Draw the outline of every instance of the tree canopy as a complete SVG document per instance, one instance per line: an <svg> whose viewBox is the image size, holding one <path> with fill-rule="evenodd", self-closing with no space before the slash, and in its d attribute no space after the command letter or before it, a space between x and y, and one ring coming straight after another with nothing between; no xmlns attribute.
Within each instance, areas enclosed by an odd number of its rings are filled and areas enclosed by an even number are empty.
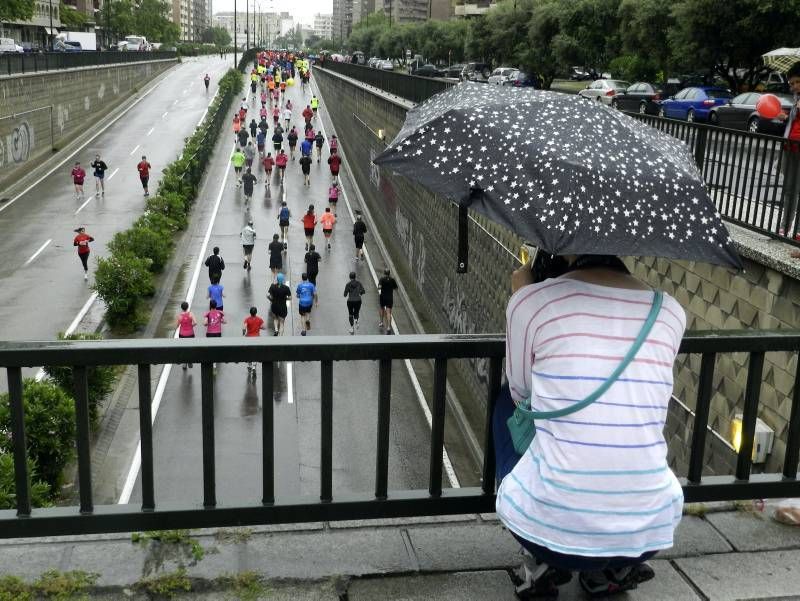
<svg viewBox="0 0 800 601"><path fill-rule="evenodd" d="M0 22L15 21L19 20L23 21L31 19L34 13L34 0L2 0L0 3Z"/></svg>
<svg viewBox="0 0 800 601"><path fill-rule="evenodd" d="M113 2L106 2L100 12L98 23L104 25L109 24L114 37L121 38L133 34L142 35L152 42L158 42L168 45L175 44L180 38L180 28L171 21L168 17L171 5L161 0L113 0Z"/></svg>

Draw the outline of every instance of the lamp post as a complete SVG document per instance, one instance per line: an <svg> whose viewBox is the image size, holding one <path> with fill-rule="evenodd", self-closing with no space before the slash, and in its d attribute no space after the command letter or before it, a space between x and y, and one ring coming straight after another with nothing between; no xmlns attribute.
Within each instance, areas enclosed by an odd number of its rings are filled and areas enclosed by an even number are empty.
<svg viewBox="0 0 800 601"><path fill-rule="evenodd" d="M246 4L246 19L245 23L246 45L246 51L249 50L250 43L249 40L249 6L250 0L245 0Z"/></svg>
<svg viewBox="0 0 800 601"><path fill-rule="evenodd" d="M233 40L234 54L234 68L236 69L238 64L237 59L237 35L238 31L237 26L237 5L236 0L234 0L234 28L233 26L234 32Z"/></svg>
<svg viewBox="0 0 800 601"><path fill-rule="evenodd" d="M112 43L111 22L111 8L112 4L111 0L107 0L106 21L106 28L107 44L107 48L111 48L110 47Z"/></svg>
<svg viewBox="0 0 800 601"><path fill-rule="evenodd" d="M49 21L50 25L49 32L49 37L48 35L50 50L53 50L53 18L52 20L53 11L52 0L49 0Z"/></svg>

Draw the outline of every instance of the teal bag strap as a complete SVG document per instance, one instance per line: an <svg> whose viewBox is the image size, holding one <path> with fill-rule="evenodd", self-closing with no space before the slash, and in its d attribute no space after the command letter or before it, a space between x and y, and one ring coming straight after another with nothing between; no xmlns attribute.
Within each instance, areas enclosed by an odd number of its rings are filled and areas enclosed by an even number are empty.
<svg viewBox="0 0 800 601"><path fill-rule="evenodd" d="M583 400L563 409L551 411L532 411L517 404L516 410L521 412L531 419L551 419L565 416L578 411L593 403L609 389L627 367L638 352L654 325L660 311L663 301L663 292L656 289L649 314L633 344L621 362L608 378L596 390Z"/></svg>

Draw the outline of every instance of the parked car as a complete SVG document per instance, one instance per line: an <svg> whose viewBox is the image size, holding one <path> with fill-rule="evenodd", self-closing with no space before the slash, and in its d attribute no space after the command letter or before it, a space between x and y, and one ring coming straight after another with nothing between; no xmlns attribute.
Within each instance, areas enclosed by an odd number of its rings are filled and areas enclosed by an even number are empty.
<svg viewBox="0 0 800 601"><path fill-rule="evenodd" d="M15 40L11 38L0 38L0 53L24 53L24 48L15 42Z"/></svg>
<svg viewBox="0 0 800 601"><path fill-rule="evenodd" d="M450 66L443 70L443 76L451 78L456 78L456 79L460 78L461 73L465 65L460 63L458 64L454 64Z"/></svg>
<svg viewBox="0 0 800 601"><path fill-rule="evenodd" d="M378 57L371 57L367 63L368 66L374 68L379 60L382 60Z"/></svg>
<svg viewBox="0 0 800 601"><path fill-rule="evenodd" d="M472 62L465 65L461 73L461 79L464 81L471 81L486 82L491 74L491 65L484 63Z"/></svg>
<svg viewBox="0 0 800 601"><path fill-rule="evenodd" d="M710 110L715 106L726 104L732 97L731 91L723 88L703 86L686 88L680 91L674 96L662 101L659 111L659 116L685 120L689 122L708 120Z"/></svg>
<svg viewBox="0 0 800 601"><path fill-rule="evenodd" d="M53 50L56 52L81 52L82 48L80 42L57 39L53 42Z"/></svg>
<svg viewBox="0 0 800 601"><path fill-rule="evenodd" d="M507 79L503 84L505 86L539 88L540 85L535 76L529 75L519 70L515 70Z"/></svg>
<svg viewBox="0 0 800 601"><path fill-rule="evenodd" d="M435 65L431 64L425 64L412 71L412 75L418 76L431 77L441 77L442 75L441 71L437 69Z"/></svg>
<svg viewBox="0 0 800 601"><path fill-rule="evenodd" d="M610 105L613 97L620 93L624 92L630 84L627 81L607 79L598 79L591 83L584 89L577 93L584 98Z"/></svg>
<svg viewBox="0 0 800 601"><path fill-rule="evenodd" d="M709 112L709 123L731 129L744 130L756 133L766 133L774 135L782 135L784 131L786 122L778 119L763 119L755 109L759 99L765 94L756 92L747 92L738 95L725 104L711 108ZM788 115L792 105L792 96L784 94L775 94L780 100L784 112Z"/></svg>
<svg viewBox="0 0 800 601"><path fill-rule="evenodd" d="M504 67L497 67L487 79L487 83L497 85L503 85L510 75L518 70L514 68Z"/></svg>
<svg viewBox="0 0 800 601"><path fill-rule="evenodd" d="M390 71L394 71L394 62L390 59L384 59L377 62L375 66L380 69Z"/></svg>
<svg viewBox="0 0 800 601"><path fill-rule="evenodd" d="M658 114L661 102L666 96L662 86L658 84L646 82L635 82L626 89L614 95L611 100L611 106L625 111L637 112L641 114Z"/></svg>
<svg viewBox="0 0 800 601"><path fill-rule="evenodd" d="M151 46L147 40L144 36L130 35L125 38L126 43L127 41L126 50L129 51L151 51Z"/></svg>
<svg viewBox="0 0 800 601"><path fill-rule="evenodd" d="M570 68L569 76L569 80L580 81L592 80L593 77L584 67L574 66Z"/></svg>

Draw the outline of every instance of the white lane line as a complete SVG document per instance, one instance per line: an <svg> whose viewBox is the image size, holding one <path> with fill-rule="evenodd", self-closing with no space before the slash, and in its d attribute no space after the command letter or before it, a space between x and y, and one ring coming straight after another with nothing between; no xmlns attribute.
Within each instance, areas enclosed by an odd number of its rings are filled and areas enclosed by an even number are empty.
<svg viewBox="0 0 800 601"><path fill-rule="evenodd" d="M173 101L173 105L176 105L178 103L178 99L176 99Z"/></svg>
<svg viewBox="0 0 800 601"><path fill-rule="evenodd" d="M36 259L36 258L52 241L52 239L49 239L45 242L44 242L40 248L24 263L23 267L27 266Z"/></svg>
<svg viewBox="0 0 800 601"><path fill-rule="evenodd" d="M10 200L0 207L0 212L5 210L19 199L25 195L60 168L110 127L131 110L161 84L168 78L164 77L138 98L117 116L93 135L87 139L85 143L77 148L58 163L42 176Z"/></svg>
<svg viewBox="0 0 800 601"><path fill-rule="evenodd" d="M118 172L120 168L116 168L109 176L107 179L109 180L114 177L114 175Z"/></svg>
<svg viewBox="0 0 800 601"><path fill-rule="evenodd" d="M432 415L425 399L424 394L410 360L405 358L404 362L421 408L429 426L432 430ZM449 481L452 488L460 488L460 484L445 446L443 446L443 465ZM378 278L365 244L363 251L376 288L378 284ZM340 177L340 186L345 203L352 222L356 220L344 186L341 182ZM319 126L323 133L330 153L329 138L325 129L321 113L319 116ZM397 327L394 317L392 317L392 327L394 332L399 335L400 333ZM315 85L314 81L311 85Z"/></svg>
<svg viewBox="0 0 800 601"><path fill-rule="evenodd" d="M146 135L149 136L153 133L154 129L154 127L151 127L149 131L148 131Z"/></svg>
<svg viewBox="0 0 800 601"><path fill-rule="evenodd" d="M217 90L214 94L211 99L208 103L198 122L196 127L199 127L202 123L206 116L210 105L213 102L217 95L219 90Z"/></svg>
<svg viewBox="0 0 800 601"><path fill-rule="evenodd" d="M76 316L63 334L67 336L71 335L76 329L92 305L98 297L98 292L93 292ZM40 369L35 376L35 380L38 382L42 380L45 375L44 369Z"/></svg>
<svg viewBox="0 0 800 601"><path fill-rule="evenodd" d="M162 119L166 118L167 114L168 116L168 111L167 111L163 113L161 117Z"/></svg>
<svg viewBox="0 0 800 601"><path fill-rule="evenodd" d="M287 401L290 405L294 403L293 390L293 362L286 362L287 382ZM293 317L290 299L287 299L287 305L289 316L291 320L292 334L294 334L293 329ZM281 201L286 203L286 186L282 185L281 190ZM291 288L289 281L284 283ZM288 246L288 231L287 233L286 242Z"/></svg>
<svg viewBox="0 0 800 601"><path fill-rule="evenodd" d="M79 207L75 212L74 214L77 215L94 197L94 195L90 195L88 199L82 204Z"/></svg>
<svg viewBox="0 0 800 601"><path fill-rule="evenodd" d="M182 91L182 95L186 95L188 93L188 89L185 89Z"/></svg>
<svg viewBox="0 0 800 601"><path fill-rule="evenodd" d="M132 150L129 154L129 156L132 156L140 147L141 146L137 144Z"/></svg>
<svg viewBox="0 0 800 601"><path fill-rule="evenodd" d="M214 206L209 224L205 234L192 277L187 292L186 301L191 305L196 289L212 232L230 171L226 166L225 171ZM139 440L120 496L117 504L128 504L141 466L141 440ZM151 422L154 424L172 368L172 364L166 364L161 373L156 390L152 399ZM177 338L179 330L176 328L172 338Z"/></svg>

